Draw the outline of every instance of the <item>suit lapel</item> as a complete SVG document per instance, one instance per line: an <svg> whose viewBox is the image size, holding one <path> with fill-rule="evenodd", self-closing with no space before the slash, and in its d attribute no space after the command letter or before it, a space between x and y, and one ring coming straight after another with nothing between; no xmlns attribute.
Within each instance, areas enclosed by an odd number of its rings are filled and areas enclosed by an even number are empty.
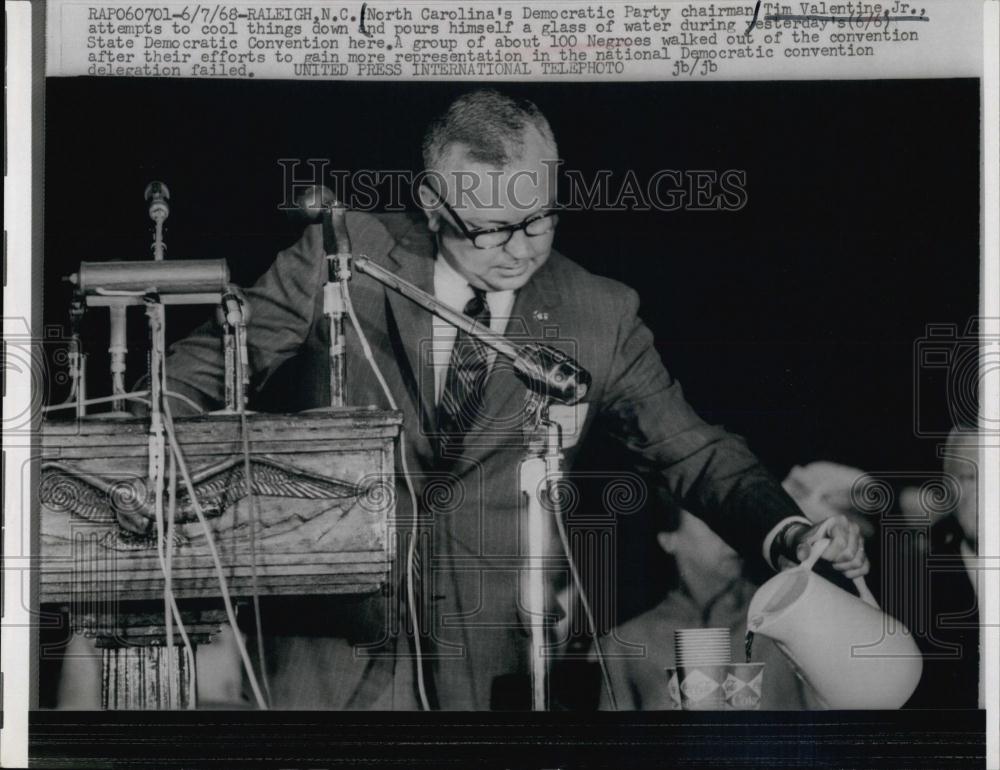
<svg viewBox="0 0 1000 770"><path fill-rule="evenodd" d="M395 333L389 337L399 342L398 347L394 341L394 353L402 371L405 366L409 368L408 386L421 426L419 441L421 452L429 458L433 456L433 449L427 435L435 427L434 407L434 376L431 356L432 336L432 316L413 301L385 287L387 309ZM390 268L401 278L433 295L434 255L433 240L424 228L413 228L403 236L389 254Z"/></svg>

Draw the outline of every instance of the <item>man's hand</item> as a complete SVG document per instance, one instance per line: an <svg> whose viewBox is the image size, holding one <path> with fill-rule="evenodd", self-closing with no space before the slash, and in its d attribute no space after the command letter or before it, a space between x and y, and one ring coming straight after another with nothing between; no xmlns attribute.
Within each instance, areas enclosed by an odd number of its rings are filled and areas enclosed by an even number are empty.
<svg viewBox="0 0 1000 770"><path fill-rule="evenodd" d="M837 514L822 522L811 527L803 525L791 528L787 535L789 542L789 552L794 552L797 559L801 562L808 558L814 543L827 537L831 541L820 557L831 562L833 567L850 579L866 575L870 569L870 564L864 549L864 543L858 526L842 514Z"/></svg>

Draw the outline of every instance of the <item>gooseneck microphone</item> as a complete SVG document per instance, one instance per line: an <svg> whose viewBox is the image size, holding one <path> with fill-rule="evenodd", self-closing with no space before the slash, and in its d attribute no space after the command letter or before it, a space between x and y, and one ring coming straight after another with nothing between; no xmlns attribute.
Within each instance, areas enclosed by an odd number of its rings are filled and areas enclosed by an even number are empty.
<svg viewBox="0 0 1000 770"><path fill-rule="evenodd" d="M550 346L533 342L517 344L439 300L365 257L355 257L354 265L357 270L368 275L411 300L429 312L462 330L511 360L515 371L530 389L540 395L567 404L575 404L586 396L592 380L590 373L569 356Z"/></svg>

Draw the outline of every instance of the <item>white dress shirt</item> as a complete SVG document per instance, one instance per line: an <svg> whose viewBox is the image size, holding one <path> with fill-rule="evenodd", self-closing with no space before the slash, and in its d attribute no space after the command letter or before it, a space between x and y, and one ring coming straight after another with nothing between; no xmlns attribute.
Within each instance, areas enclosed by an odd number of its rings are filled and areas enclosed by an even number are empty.
<svg viewBox="0 0 1000 770"><path fill-rule="evenodd" d="M436 298L460 312L475 294L467 281L438 253L434 268L434 294ZM439 402L442 394L452 351L457 334L457 328L434 315L432 323L432 358L434 370L435 396L435 403ZM515 294L513 290L486 292L486 301L490 311L490 329L499 334L504 334L512 308Z"/></svg>

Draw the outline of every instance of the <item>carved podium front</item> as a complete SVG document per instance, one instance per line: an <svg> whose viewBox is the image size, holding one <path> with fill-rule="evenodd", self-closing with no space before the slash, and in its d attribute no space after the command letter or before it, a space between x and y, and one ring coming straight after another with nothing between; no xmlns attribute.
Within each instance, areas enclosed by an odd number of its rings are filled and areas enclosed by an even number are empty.
<svg viewBox="0 0 1000 770"><path fill-rule="evenodd" d="M185 484L177 480L174 524L164 542L165 564L155 535L137 535L120 524L124 516L151 516L155 493L148 479L149 422L141 419L95 417L64 422L45 421L42 434L38 501L41 513L41 604L68 608L74 627L82 627L103 651L102 705L106 708L175 708L193 705L179 637L168 650L164 616L165 565L192 644L207 643L227 619L220 607L220 582L203 525L195 515ZM255 581L259 595L362 594L379 590L387 580L394 548L390 528L394 511L393 452L401 421L399 413L366 408L345 407L295 415L246 414L252 487L248 487L240 415L216 415L175 419L175 430L204 518L211 530L227 588L233 599L252 596Z"/></svg>

